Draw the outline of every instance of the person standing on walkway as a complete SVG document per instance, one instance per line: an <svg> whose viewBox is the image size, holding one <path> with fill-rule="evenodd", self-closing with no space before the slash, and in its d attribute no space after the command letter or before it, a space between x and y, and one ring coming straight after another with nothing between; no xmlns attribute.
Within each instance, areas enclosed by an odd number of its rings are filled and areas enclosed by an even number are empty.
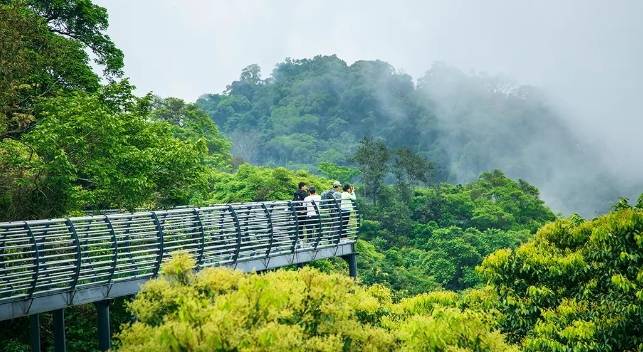
<svg viewBox="0 0 643 352"><path fill-rule="evenodd" d="M353 203L356 199L356 197L353 186L347 183L343 187L343 191L341 194L341 201L340 205L341 215L341 237L347 237L348 222L350 218L350 214L354 207Z"/></svg>
<svg viewBox="0 0 643 352"><path fill-rule="evenodd" d="M304 239L308 238L312 238L314 232L315 224L317 224L319 220L319 207L321 200L321 196L316 193L316 187L309 187L309 195L304 199L304 203L306 207L306 218L305 223L306 233Z"/></svg>

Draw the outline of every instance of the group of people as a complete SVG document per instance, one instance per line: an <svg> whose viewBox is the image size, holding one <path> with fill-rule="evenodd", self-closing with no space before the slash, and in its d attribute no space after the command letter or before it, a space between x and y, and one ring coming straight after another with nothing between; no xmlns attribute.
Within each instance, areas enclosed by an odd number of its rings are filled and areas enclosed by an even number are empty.
<svg viewBox="0 0 643 352"><path fill-rule="evenodd" d="M353 203L356 199L355 190L354 186L348 183L343 185L338 181L333 181L331 189L324 191L320 196L314 186L309 187L305 182L299 182L297 191L294 192L293 201L300 201L302 206L299 212L299 221L305 223L306 232L309 233L314 229L314 225L319 221L319 207L325 207L331 209L332 212L337 210L337 205L339 205L341 224L340 232L341 236L345 236L350 216L350 213L353 209Z"/></svg>

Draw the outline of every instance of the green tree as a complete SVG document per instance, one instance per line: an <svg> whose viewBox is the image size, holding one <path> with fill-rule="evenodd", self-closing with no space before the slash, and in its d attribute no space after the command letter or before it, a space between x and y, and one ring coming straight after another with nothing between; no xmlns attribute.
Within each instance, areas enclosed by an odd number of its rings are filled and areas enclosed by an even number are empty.
<svg viewBox="0 0 643 352"><path fill-rule="evenodd" d="M515 250L505 249L496 252L485 259L480 269L481 273L494 290L501 293L497 306L503 314L500 322L503 329L513 341L522 343L527 351L559 351L572 349L580 351L633 351L643 347L643 323L640 318L643 314L643 258L640 254L643 249L643 210L628 208L616 211L587 222L577 217L571 217L543 226L532 240Z"/></svg>
<svg viewBox="0 0 643 352"><path fill-rule="evenodd" d="M106 9L93 3L89 0L2 0L6 3L24 4L45 20L51 32L81 44L85 48L90 49L95 56L95 62L105 68L106 77L117 77L122 75L123 61L123 52L117 48L109 36L105 32L108 27L108 15Z"/></svg>
<svg viewBox="0 0 643 352"><path fill-rule="evenodd" d="M17 138L31 128L37 119L33 111L38 99L75 90L94 92L99 88L99 78L92 70L86 50L92 51L98 64L105 66L105 76L109 79L120 76L123 63L123 54L104 32L107 27L107 14L104 8L94 5L89 0L59 1L24 1L2 0L0 4L0 75L0 138Z"/></svg>
<svg viewBox="0 0 643 352"><path fill-rule="evenodd" d="M41 120L33 130L23 136L20 142L7 139L0 142L0 165L5 182L1 188L2 212L0 216L3 220L55 217L86 209L131 208L141 206L170 206L189 202L191 187L201 172L206 154L205 146L173 138L171 125L164 122L149 122L145 115L139 115L136 111L115 113L113 107L105 104L102 96L77 93L69 96L50 98L39 104L37 110Z"/></svg>
<svg viewBox="0 0 643 352"><path fill-rule="evenodd" d="M349 167L337 165L333 163L327 162L322 162L318 164L319 171L326 177L330 179L343 181L344 182L351 182L360 173L357 169Z"/></svg>
<svg viewBox="0 0 643 352"><path fill-rule="evenodd" d="M362 204L362 211L366 220L361 232L363 238L374 244L379 255L364 261L363 265L370 267L359 268L367 276L370 283L378 283L391 287L400 297L423 292L431 287L430 280L433 286L456 290L471 288L481 284L481 280L474 270L484 257L501 248L514 248L529 239L538 228L555 217L538 197L538 190L524 181L514 181L496 171L481 175L478 180L464 185L439 184L428 187L416 187L409 198L401 192L399 185L386 186L381 189L378 206Z"/></svg>
<svg viewBox="0 0 643 352"><path fill-rule="evenodd" d="M392 171L399 184L405 183L404 184L414 185L430 183L433 167L430 161L407 148L399 148L393 152L394 162L393 160Z"/></svg>
<svg viewBox="0 0 643 352"><path fill-rule="evenodd" d="M17 4L5 5L0 3L0 65L2 69L0 73L0 138L17 138L32 127L36 119L33 109L39 98L52 96L61 91L82 90L94 92L99 88L98 78L92 71L88 63L89 59L82 45L52 33L42 18L31 11Z"/></svg>
<svg viewBox="0 0 643 352"><path fill-rule="evenodd" d="M365 188L364 192L372 201L375 204L384 183L384 179L389 171L390 152L387 147L382 141L369 138L364 138L357 149L353 158L359 167Z"/></svg>
<svg viewBox="0 0 643 352"><path fill-rule="evenodd" d="M292 199L292 194L297 188L297 184L302 181L319 189L323 189L332 183L331 181L302 170L294 171L283 168L276 168L260 167L247 164L242 164L235 173L217 171L210 169L203 174L195 188L202 192L199 197L200 203L209 204L215 204L237 202L281 200Z"/></svg>
<svg viewBox="0 0 643 352"><path fill-rule="evenodd" d="M183 100L176 98L155 98L152 103L150 117L155 120L168 122L174 126L173 131L174 136L182 140L189 141L193 143L205 143L208 153L206 159L206 164L212 167L224 169L229 168L231 162L230 143L223 135L221 135L217 126L200 108L193 104L187 104Z"/></svg>
<svg viewBox="0 0 643 352"><path fill-rule="evenodd" d="M391 170L396 180L396 187L402 200L407 202L410 201L412 194L412 188L417 185L428 183L430 181L433 167L430 161L407 148L400 148L393 151L393 158Z"/></svg>

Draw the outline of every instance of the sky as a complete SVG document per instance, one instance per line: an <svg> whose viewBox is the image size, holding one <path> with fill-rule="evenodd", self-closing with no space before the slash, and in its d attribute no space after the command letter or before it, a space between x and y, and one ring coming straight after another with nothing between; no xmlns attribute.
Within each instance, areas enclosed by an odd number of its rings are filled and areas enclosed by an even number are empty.
<svg viewBox="0 0 643 352"><path fill-rule="evenodd" d="M98 4L107 8L110 18L109 34L125 54L125 71L140 93L151 91L160 96L175 96L191 101L206 93L218 93L239 76L242 67L255 63L261 65L265 78L275 65L287 57L303 58L321 54L335 54L349 63L363 59L381 59L416 78L421 77L434 62L443 62L465 71L501 75L517 82L540 87L559 109L578 134L598 145L611 167L635 179L643 180L643 1L633 0L542 0L536 1L510 0L462 1L454 0L384 1L228 0L95 0Z"/></svg>

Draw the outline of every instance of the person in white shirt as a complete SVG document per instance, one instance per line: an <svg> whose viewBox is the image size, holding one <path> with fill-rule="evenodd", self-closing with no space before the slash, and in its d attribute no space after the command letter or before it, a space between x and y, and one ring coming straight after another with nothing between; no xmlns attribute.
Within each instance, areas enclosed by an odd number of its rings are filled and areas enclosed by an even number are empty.
<svg viewBox="0 0 643 352"><path fill-rule="evenodd" d="M350 214L354 207L353 203L356 199L353 186L349 184L345 184L343 187L343 191L341 194L341 202L340 206L341 212L341 237L346 237Z"/></svg>
<svg viewBox="0 0 643 352"><path fill-rule="evenodd" d="M321 200L321 196L316 193L315 187L311 187L307 190L309 191L309 195L304 198L304 204L307 210L305 223L306 233L304 237L304 241L308 237L313 237L315 227L319 220L319 214L318 210L320 205Z"/></svg>

